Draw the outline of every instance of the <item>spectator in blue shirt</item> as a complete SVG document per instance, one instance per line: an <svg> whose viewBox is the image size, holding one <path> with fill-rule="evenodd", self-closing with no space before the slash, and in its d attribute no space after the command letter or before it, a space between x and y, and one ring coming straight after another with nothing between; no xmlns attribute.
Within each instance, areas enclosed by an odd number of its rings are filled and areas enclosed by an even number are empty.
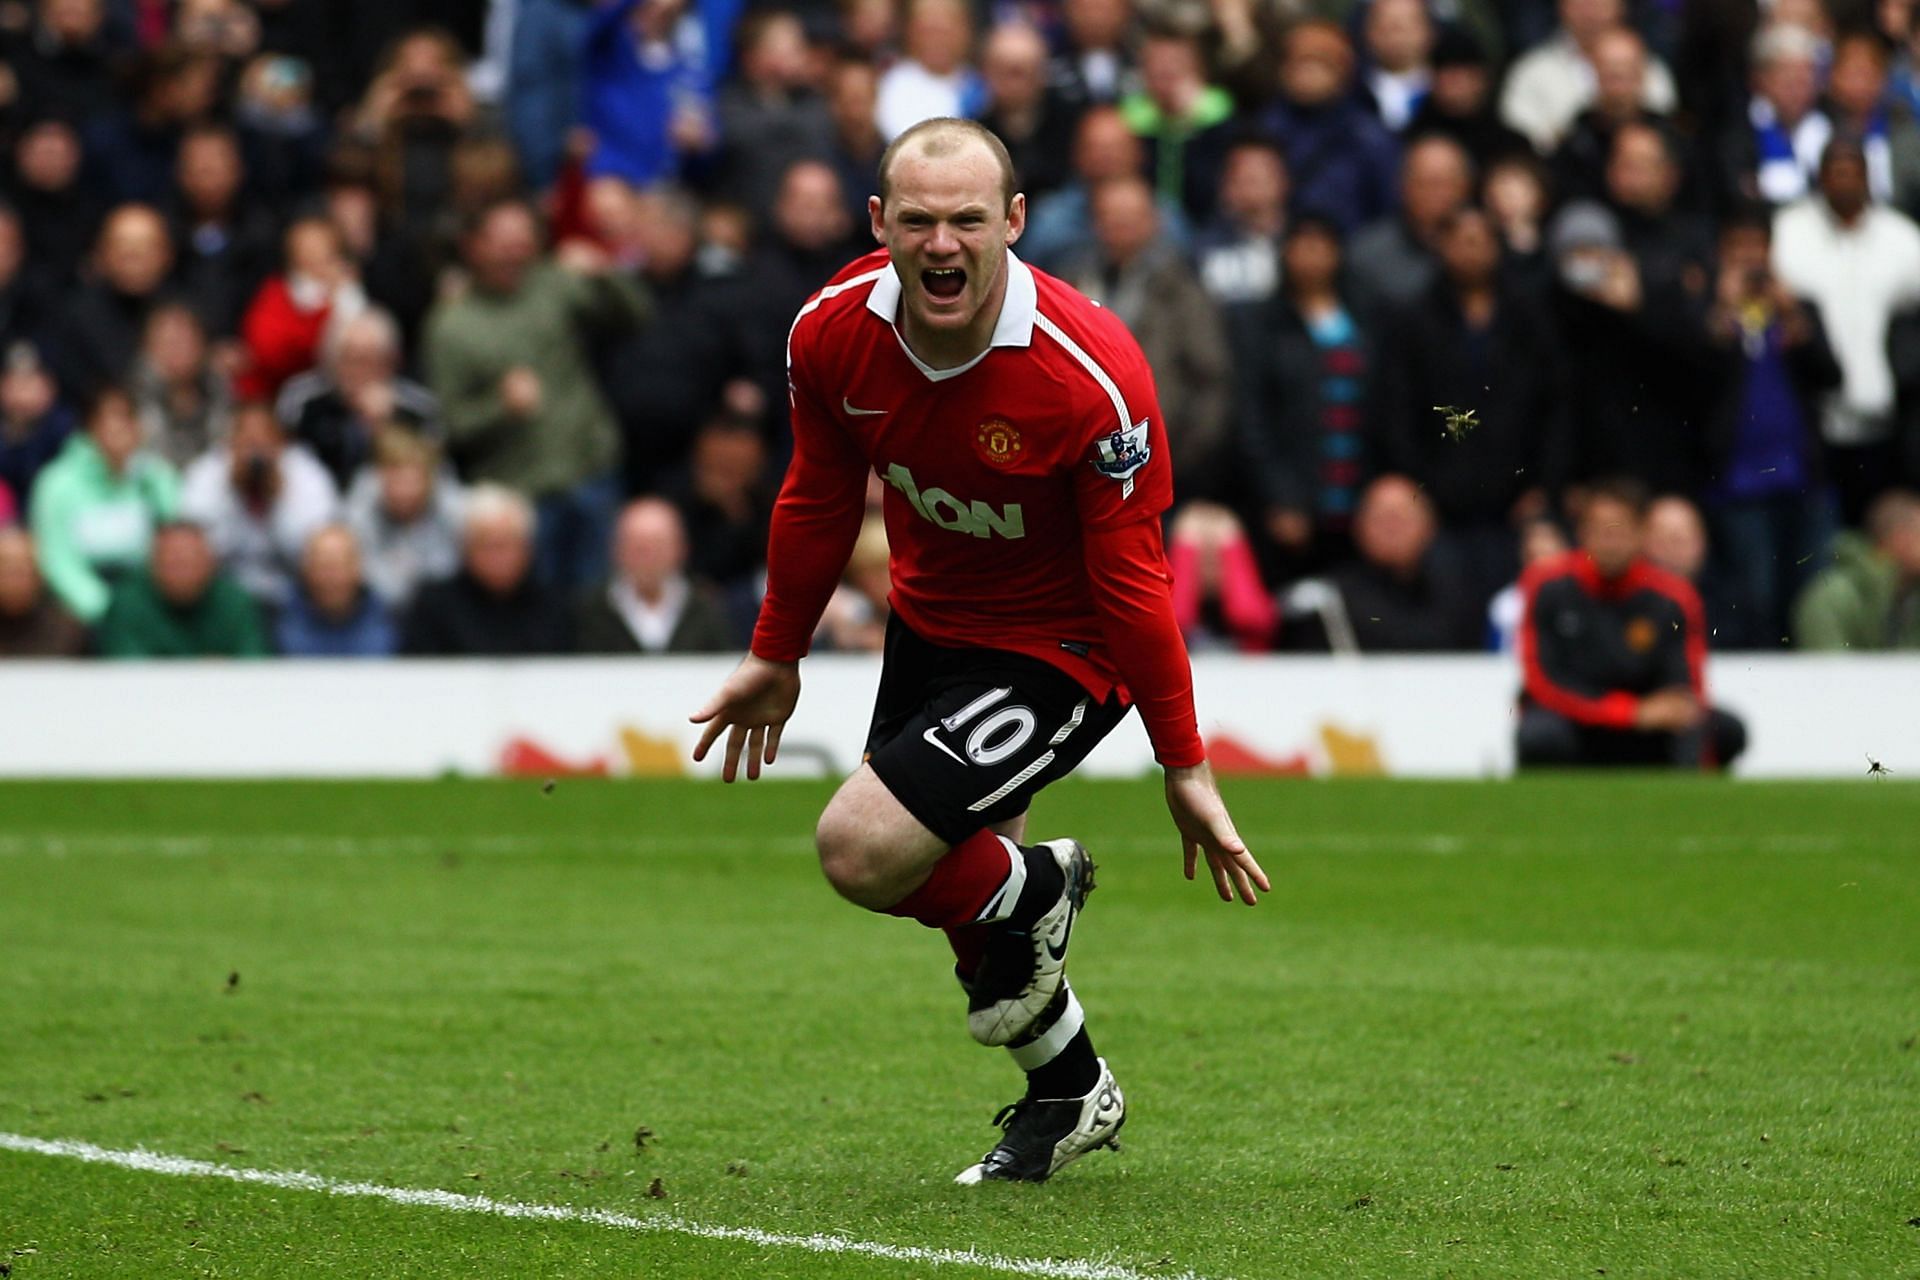
<svg viewBox="0 0 1920 1280"><path fill-rule="evenodd" d="M276 650L290 657L387 657L398 649L398 633L391 614L363 581L359 549L349 528L334 523L317 530L306 543L297 589L291 594L274 623Z"/></svg>
<svg viewBox="0 0 1920 1280"><path fill-rule="evenodd" d="M705 156L719 144L715 120L715 90L730 61L730 34L742 8L741 0L603 0L588 20L581 71L583 121L598 141L587 166L590 176L613 175L640 186L679 175L690 158Z"/></svg>

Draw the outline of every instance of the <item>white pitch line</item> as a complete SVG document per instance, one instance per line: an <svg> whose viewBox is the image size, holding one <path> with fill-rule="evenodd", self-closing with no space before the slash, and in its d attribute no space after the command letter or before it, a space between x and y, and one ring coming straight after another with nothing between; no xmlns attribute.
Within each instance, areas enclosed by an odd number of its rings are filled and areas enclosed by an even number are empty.
<svg viewBox="0 0 1920 1280"><path fill-rule="evenodd" d="M335 1179L306 1172L242 1168L135 1149L115 1150L80 1141L43 1139L0 1131L0 1149L170 1176L219 1178L233 1182L344 1197L369 1198L405 1206L518 1219L580 1223L631 1231L740 1242L767 1248L785 1248L939 1266L965 1266L1046 1280L1202 1280L1192 1272L1147 1274L1124 1266L1090 1261L1019 1258L975 1251L891 1244L822 1233L806 1235L700 1223L670 1215L638 1216L614 1211L496 1199L488 1196Z"/></svg>

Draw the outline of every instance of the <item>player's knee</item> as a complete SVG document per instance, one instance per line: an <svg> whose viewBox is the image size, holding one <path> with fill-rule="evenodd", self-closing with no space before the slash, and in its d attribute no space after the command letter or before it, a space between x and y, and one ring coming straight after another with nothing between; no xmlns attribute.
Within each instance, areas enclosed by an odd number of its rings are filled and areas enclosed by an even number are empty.
<svg viewBox="0 0 1920 1280"><path fill-rule="evenodd" d="M886 872L884 852L875 848L869 834L833 805L820 818L815 835L816 846L823 874L836 892L856 904L875 908L889 904L881 900L891 884Z"/></svg>

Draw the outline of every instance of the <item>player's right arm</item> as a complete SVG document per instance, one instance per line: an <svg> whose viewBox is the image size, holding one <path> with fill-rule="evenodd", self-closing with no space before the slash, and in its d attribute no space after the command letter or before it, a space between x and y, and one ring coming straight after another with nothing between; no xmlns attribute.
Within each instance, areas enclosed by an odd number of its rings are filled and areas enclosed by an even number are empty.
<svg viewBox="0 0 1920 1280"><path fill-rule="evenodd" d="M748 654L711 701L690 719L705 726L692 757L700 762L723 730L729 732L722 777L733 782L744 748L750 781L776 757L781 734L801 691L798 667L858 537L864 513L868 463L814 392L805 338L798 325L790 340L789 383L794 452L771 518L767 565L767 588Z"/></svg>

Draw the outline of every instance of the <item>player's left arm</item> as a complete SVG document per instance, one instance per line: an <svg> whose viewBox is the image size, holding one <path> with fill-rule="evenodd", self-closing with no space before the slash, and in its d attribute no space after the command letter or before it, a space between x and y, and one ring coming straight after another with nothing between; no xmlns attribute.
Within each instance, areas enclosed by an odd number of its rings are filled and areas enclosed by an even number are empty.
<svg viewBox="0 0 1920 1280"><path fill-rule="evenodd" d="M1173 610L1170 575L1160 530L1160 516L1170 503L1172 487L1165 432L1143 359L1138 359L1134 377L1124 379L1122 400L1141 414L1115 447L1112 410L1094 430L1087 456L1076 462L1074 485L1090 591L1110 655L1145 724L1158 761L1164 766L1168 808L1181 835L1186 877L1192 879L1203 855L1222 900L1254 903L1270 881L1237 832L1208 765L1195 714L1190 663Z"/></svg>

